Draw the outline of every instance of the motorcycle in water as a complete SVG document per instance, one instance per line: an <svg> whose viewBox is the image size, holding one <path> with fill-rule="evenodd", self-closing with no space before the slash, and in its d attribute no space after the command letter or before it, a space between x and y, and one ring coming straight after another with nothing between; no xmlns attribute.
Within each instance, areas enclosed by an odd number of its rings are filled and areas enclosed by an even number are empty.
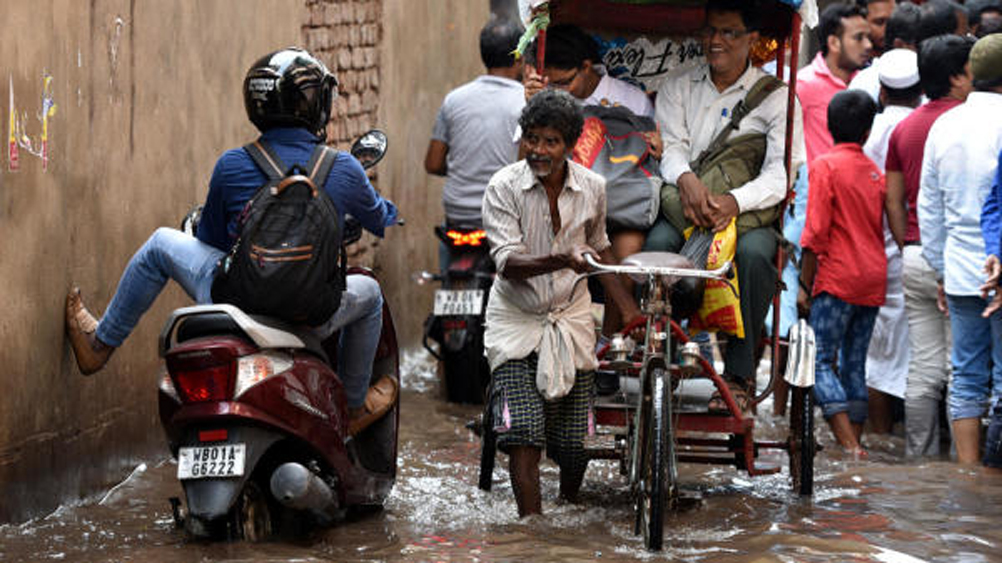
<svg viewBox="0 0 1002 563"><path fill-rule="evenodd" d="M384 416L352 437L348 431L348 416L343 386L332 366L336 366L337 334L322 343L308 327L293 326L271 318L248 315L231 304L189 306L173 312L160 335L159 351L167 366L159 384L159 414L184 492L185 510L177 498L171 499L175 522L196 537L260 540L287 529L296 532L306 526L330 524L352 507L380 507L395 483L400 396ZM384 303L381 335L373 368L373 386L386 375L400 381L398 344L390 311ZM386 135L372 130L353 144L351 152L367 169L380 160L387 147ZM345 245L357 240L362 231L358 222L348 217L344 230ZM197 224L196 208L181 226L192 231ZM373 275L363 268L350 268L348 273Z"/></svg>
<svg viewBox="0 0 1002 563"><path fill-rule="evenodd" d="M414 276L419 285L432 281L441 282L441 289L436 290L433 311L425 321L423 345L441 364L447 400L451 402L478 404L483 403L490 378L489 366L484 355L484 336L486 303L494 277L494 265L489 253L485 231L479 227L471 228L435 226L434 233L448 249L449 265L440 275L422 271ZM438 344L437 350L429 343L431 339Z"/></svg>

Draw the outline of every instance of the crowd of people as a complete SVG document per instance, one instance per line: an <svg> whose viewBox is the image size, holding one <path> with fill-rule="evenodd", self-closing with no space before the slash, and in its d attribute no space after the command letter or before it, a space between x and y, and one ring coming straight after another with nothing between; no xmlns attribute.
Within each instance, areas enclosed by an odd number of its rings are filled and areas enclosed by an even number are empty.
<svg viewBox="0 0 1002 563"><path fill-rule="evenodd" d="M751 62L763 26L755 1L709 0L700 36L704 61L669 72L654 93L609 75L593 38L573 25L554 25L547 31L544 71L537 73L530 50L525 60L513 56L522 31L515 25L494 19L482 30L480 47L488 73L450 93L439 112L426 161L427 172L446 176L445 222L483 224L499 274L488 303L485 344L494 379L493 401L504 401L505 425L498 446L510 454L511 476L521 516L540 511L538 462L543 448L561 467L561 495L573 499L583 478L583 445L595 350L639 312L628 280L600 275L607 298L603 325L596 338L585 295L575 294L570 279L585 268L585 252L611 264L639 251L683 252L689 232L721 233L734 225L741 329L726 338L722 375L740 409L748 410L763 327L775 292L782 291L781 337L798 317L807 318L817 337L815 399L837 442L851 457L866 458L862 432L889 433L901 410L908 458L940 457L953 450L958 462L1002 469L1002 308L1000 278L1002 115L1002 4L999 0L835 2L823 10L816 28L819 52L797 75L793 133L787 156L788 86ZM613 188L574 151L585 124L581 107L620 107L655 122L655 132L642 131L661 183L661 215L641 228L612 205ZM706 162L728 158L755 162L743 167L748 175L721 189L706 173ZM775 255L782 244L790 257L781 273L775 269ZM775 410L783 413L785 393L778 391ZM716 394L707 409L727 409ZM782 234L773 218L785 210Z"/></svg>

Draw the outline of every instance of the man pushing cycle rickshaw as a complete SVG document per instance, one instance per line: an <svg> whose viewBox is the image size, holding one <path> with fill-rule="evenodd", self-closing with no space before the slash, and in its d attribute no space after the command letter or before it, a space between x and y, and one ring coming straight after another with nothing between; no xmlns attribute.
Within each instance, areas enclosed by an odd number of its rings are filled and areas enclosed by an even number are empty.
<svg viewBox="0 0 1002 563"><path fill-rule="evenodd" d="M778 298L777 273L783 260L778 231L791 180L789 172L803 159L794 92L782 83L785 68L795 69L801 18L790 2L717 0L706 2L656 0L622 3L606 0L553 0L536 4L527 36L537 32L534 50L535 75L554 85L531 97L521 119L523 159L493 177L484 199L484 223L498 275L488 306L485 345L493 376L485 415L480 487L490 489L496 447L509 454L512 485L521 516L541 511L538 464L543 447L561 469L561 496L574 500L589 459L619 459L636 498L637 526L649 549L662 548L664 518L677 496L677 462L728 463L755 475L780 470L755 465L760 448L787 449L795 491L809 495L813 488L813 364L794 362L786 377L794 386L790 439L784 442L754 442L751 408L769 394L779 371L774 362L769 385L756 395L754 358L768 304ZM546 29L556 23L628 36L652 46L647 36L670 37L684 54L697 36L706 59L669 72L657 90L656 117L663 148L660 161L652 159L653 143L641 143L638 154L622 153L624 135L617 135L608 124L621 116L601 111L583 114L572 96L577 75L572 68L558 81L546 68ZM597 162L632 163L657 184L661 215L648 227L644 251L624 257L614 255L605 224L626 209L618 172L588 170ZM624 323L596 347L590 295L581 281L586 274L600 278L608 305ZM681 326L715 328L722 318L730 332L720 375ZM705 409L679 412L677 388L686 378L708 378L716 391ZM705 311L711 292L731 304L725 315L707 315ZM602 151L581 159L582 130L587 140L601 139ZM778 62L779 80L754 66L769 58ZM778 322L773 322L772 358L779 349ZM810 349L806 333L794 342L797 351ZM634 283L640 291L639 308L628 291ZM643 333L640 345L623 336ZM789 40L790 64L783 62Z"/></svg>

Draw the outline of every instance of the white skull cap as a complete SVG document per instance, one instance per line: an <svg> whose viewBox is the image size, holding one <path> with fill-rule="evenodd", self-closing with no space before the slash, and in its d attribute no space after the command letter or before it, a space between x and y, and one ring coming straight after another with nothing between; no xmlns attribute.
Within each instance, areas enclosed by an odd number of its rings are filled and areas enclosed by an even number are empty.
<svg viewBox="0 0 1002 563"><path fill-rule="evenodd" d="M888 88L903 89L911 87L918 83L920 79L917 64L917 55L913 50L899 48L884 53L877 62L877 70L880 82Z"/></svg>

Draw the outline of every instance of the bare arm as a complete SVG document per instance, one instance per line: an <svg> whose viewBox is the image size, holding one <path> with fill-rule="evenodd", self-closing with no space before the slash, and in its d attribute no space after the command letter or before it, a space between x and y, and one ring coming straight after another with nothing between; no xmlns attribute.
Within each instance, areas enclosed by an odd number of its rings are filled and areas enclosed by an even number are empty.
<svg viewBox="0 0 1002 563"><path fill-rule="evenodd" d="M448 151L448 145L440 140L432 139L429 143L425 158L424 166L428 174L441 176L445 176L447 172L447 164L446 159Z"/></svg>
<svg viewBox="0 0 1002 563"><path fill-rule="evenodd" d="M564 268L571 267L571 255L566 253L543 255L531 255L519 253L513 253L508 256L507 261L500 275L511 280L523 281L529 278L553 272Z"/></svg>
<svg viewBox="0 0 1002 563"><path fill-rule="evenodd" d="M886 199L886 207L889 226L892 233L893 237L899 248L903 247L907 226L907 211L905 205L905 195L904 178L902 173L898 171L888 171L886 175L887 190Z"/></svg>
<svg viewBox="0 0 1002 563"><path fill-rule="evenodd" d="M602 284L606 294L613 302L621 313L621 318L624 324L624 326L641 314L637 305L630 292L628 292L619 276L612 274L603 274L599 276L599 280ZM620 262L616 259L611 246L599 254L600 261L605 264L617 264Z"/></svg>

